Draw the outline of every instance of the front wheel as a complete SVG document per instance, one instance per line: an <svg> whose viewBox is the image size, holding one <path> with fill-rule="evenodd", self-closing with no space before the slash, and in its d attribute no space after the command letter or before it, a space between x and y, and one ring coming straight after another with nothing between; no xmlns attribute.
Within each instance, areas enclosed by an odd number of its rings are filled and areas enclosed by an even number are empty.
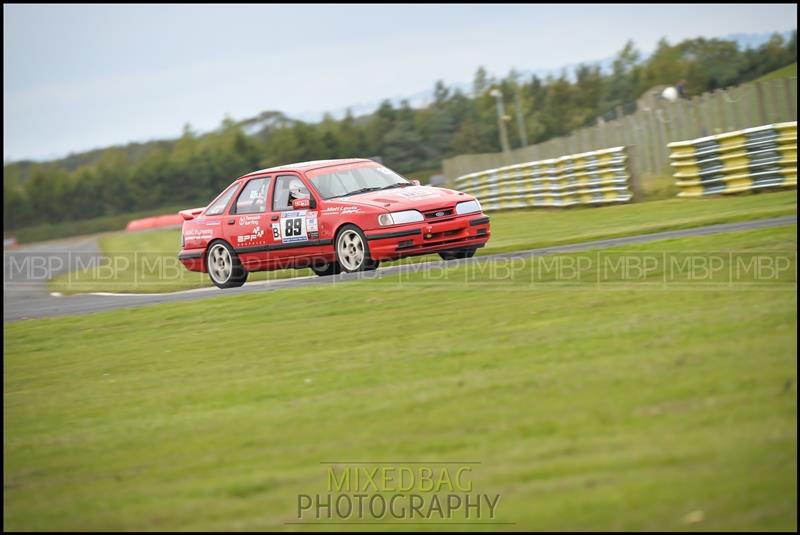
<svg viewBox="0 0 800 535"><path fill-rule="evenodd" d="M473 257L475 253L475 249L465 249L467 250L447 251L439 252L439 256L444 260L450 260L470 258Z"/></svg>
<svg viewBox="0 0 800 535"><path fill-rule="evenodd" d="M248 272L242 265L238 257L230 245L225 242L219 241L212 244L207 253L206 264L209 275L213 283L220 288L229 288L242 286L245 282L248 276Z"/></svg>
<svg viewBox="0 0 800 535"><path fill-rule="evenodd" d="M369 270L375 270L378 266L378 262L371 258L366 237L361 230L356 225L348 224L341 228L337 236L336 243L336 255L337 261L343 272L353 272Z"/></svg>

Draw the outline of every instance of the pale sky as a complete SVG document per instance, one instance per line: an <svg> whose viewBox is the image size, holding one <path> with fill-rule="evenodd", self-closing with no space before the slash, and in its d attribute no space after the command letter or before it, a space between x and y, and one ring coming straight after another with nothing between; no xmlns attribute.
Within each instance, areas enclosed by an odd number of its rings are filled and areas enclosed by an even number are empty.
<svg viewBox="0 0 800 535"><path fill-rule="evenodd" d="M503 76L511 69L534 70L605 58L617 52L630 37L642 51L651 51L658 39L665 36L671 43L690 37L788 31L796 28L796 5L389 5L5 5L4 10L4 160L41 159L127 142L176 137L187 122L201 132L217 127L226 114L238 120L276 109L292 116L410 95L433 87L437 78L451 84L470 81L481 64L492 74Z"/></svg>

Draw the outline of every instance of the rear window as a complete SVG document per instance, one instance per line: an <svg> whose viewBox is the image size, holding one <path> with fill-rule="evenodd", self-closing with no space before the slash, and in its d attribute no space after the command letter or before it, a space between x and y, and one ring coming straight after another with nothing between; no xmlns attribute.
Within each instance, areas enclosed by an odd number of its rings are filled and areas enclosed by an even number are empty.
<svg viewBox="0 0 800 535"><path fill-rule="evenodd" d="M212 203L206 211L204 215L219 215L223 213L226 207L236 191L239 184L238 182L233 184Z"/></svg>

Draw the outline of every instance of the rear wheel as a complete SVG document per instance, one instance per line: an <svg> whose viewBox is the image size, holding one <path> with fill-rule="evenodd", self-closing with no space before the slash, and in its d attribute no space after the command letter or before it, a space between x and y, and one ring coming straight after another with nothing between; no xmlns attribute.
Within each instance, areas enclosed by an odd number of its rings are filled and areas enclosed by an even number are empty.
<svg viewBox="0 0 800 535"><path fill-rule="evenodd" d="M469 258L473 257L475 253L476 249L464 249L466 250L446 251L440 252L439 255L443 260L451 260Z"/></svg>
<svg viewBox="0 0 800 535"><path fill-rule="evenodd" d="M335 262L329 262L331 263L324 264L312 265L311 269L316 275L321 276L329 276L339 274L341 271L339 264Z"/></svg>
<svg viewBox="0 0 800 535"><path fill-rule="evenodd" d="M220 288L229 288L242 286L248 277L248 271L242 266L238 257L230 245L225 242L219 241L212 244L207 253L206 265L210 278L215 285Z"/></svg>
<svg viewBox="0 0 800 535"><path fill-rule="evenodd" d="M342 227L337 235L336 244L336 253L337 261L343 272L353 272L377 269L379 262L371 258L366 237L358 226L349 224Z"/></svg>

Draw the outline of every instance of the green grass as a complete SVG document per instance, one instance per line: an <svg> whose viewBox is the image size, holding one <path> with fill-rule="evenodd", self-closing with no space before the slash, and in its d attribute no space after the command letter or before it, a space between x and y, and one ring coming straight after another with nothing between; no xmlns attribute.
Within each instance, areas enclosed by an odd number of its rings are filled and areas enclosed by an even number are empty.
<svg viewBox="0 0 800 535"><path fill-rule="evenodd" d="M473 492L502 495L495 520L516 524L474 528L551 530L796 529L797 469L796 264L783 273L781 280L709 284L689 278L666 289L640 282L566 285L535 276L545 258L525 261L511 281L486 271L453 266L446 279L429 273L328 286L216 298L59 319L28 320L5 325L4 392L4 528L11 530L236 530L295 529L297 495L326 492L326 461L473 461ZM796 225L621 248L609 254L679 251L788 253L796 257ZM653 271L646 277L658 283L663 275ZM413 529L448 528L422 524Z"/></svg>
<svg viewBox="0 0 800 535"><path fill-rule="evenodd" d="M791 64L766 74L760 77L756 81L762 82L771 80L775 79L788 77L797 76L797 62Z"/></svg>
<svg viewBox="0 0 800 535"><path fill-rule="evenodd" d="M792 214L797 212L797 191L789 191L709 199L674 199L596 208L522 210L492 213L492 236L487 246L478 253L482 255L674 229ZM108 269L91 269L58 277L50 282L50 289L64 294L94 292L125 292L140 293L165 292L212 286L207 275L185 271L176 259L180 237L178 229L138 233L120 233L100 237L101 250L109 258ZM249 281L313 275L309 269L254 273L250 275ZM434 255L407 259L402 262L419 262L439 258Z"/></svg>

